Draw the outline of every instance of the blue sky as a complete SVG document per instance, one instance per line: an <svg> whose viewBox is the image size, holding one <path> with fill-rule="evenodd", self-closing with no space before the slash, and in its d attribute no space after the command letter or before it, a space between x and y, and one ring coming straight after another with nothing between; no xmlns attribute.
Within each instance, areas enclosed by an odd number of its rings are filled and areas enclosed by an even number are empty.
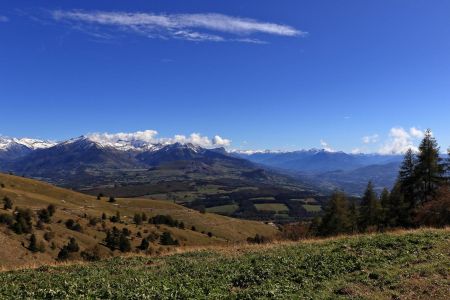
<svg viewBox="0 0 450 300"><path fill-rule="evenodd" d="M450 145L450 2L445 0L427 1L395 0L355 1L204 1L93 0L59 1L18 1L0 1L0 133L4 135L62 139L94 132L131 132L150 129L157 130L160 137L197 133L211 138L216 135L231 140L230 148L247 149L292 149L322 147L345 151L396 152L418 142L424 129L431 128L443 150Z"/></svg>

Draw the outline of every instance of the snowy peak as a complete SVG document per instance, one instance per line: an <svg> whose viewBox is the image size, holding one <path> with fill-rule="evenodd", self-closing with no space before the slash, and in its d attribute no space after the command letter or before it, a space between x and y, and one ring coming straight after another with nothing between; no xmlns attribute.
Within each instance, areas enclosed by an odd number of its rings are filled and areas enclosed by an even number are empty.
<svg viewBox="0 0 450 300"><path fill-rule="evenodd" d="M0 151L7 151L7 150L16 148L23 147L27 148L31 150L42 149L48 148L53 146L57 144L56 143L51 141L36 139L26 138L17 138L1 137L0 135Z"/></svg>

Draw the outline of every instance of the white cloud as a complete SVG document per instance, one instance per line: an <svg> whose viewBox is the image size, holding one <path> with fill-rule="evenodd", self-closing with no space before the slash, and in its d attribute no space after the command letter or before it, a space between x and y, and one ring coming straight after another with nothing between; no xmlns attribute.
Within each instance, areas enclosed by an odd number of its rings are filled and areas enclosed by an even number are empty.
<svg viewBox="0 0 450 300"><path fill-rule="evenodd" d="M324 150L330 152L335 152L335 151L327 142L322 139L321 138L320 143L321 145Z"/></svg>
<svg viewBox="0 0 450 300"><path fill-rule="evenodd" d="M411 136L415 138L423 138L424 136L424 132L414 127L410 128L410 132L409 130Z"/></svg>
<svg viewBox="0 0 450 300"><path fill-rule="evenodd" d="M364 136L362 139L363 143L365 144L369 144L378 142L379 138L379 135L378 134L374 134L369 136Z"/></svg>
<svg viewBox="0 0 450 300"><path fill-rule="evenodd" d="M359 154L364 152L359 148L355 148L353 149L352 149L351 153L354 154Z"/></svg>
<svg viewBox="0 0 450 300"><path fill-rule="evenodd" d="M166 14L90 11L76 10L66 11L58 10L52 12L53 18L58 21L72 22L75 28L81 29L81 26L89 26L89 30L98 30L100 25L114 29L131 32L152 38L172 38L193 41L235 41L255 43L265 43L258 39L246 37L256 34L264 34L293 37L294 36L305 36L307 33L290 26L273 23L263 22L253 19L236 17L220 14L213 13L195 14ZM232 38L227 35L239 36L239 38Z"/></svg>
<svg viewBox="0 0 450 300"><path fill-rule="evenodd" d="M217 135L211 139L198 133L193 133L189 136L181 135L176 135L173 137L158 137L158 132L154 130L147 130L143 131L139 131L131 133L91 133L87 135L88 138L102 145L125 149L131 149L141 147L150 147L155 144L170 144L178 142L184 144L191 143L205 148L226 147L231 146L231 140L223 138Z"/></svg>
<svg viewBox="0 0 450 300"><path fill-rule="evenodd" d="M225 147L230 146L231 142L231 140L223 138L217 135L213 137L213 144L219 146Z"/></svg>
<svg viewBox="0 0 450 300"><path fill-rule="evenodd" d="M0 22L8 22L9 20L9 18L5 16L0 15Z"/></svg>
<svg viewBox="0 0 450 300"><path fill-rule="evenodd" d="M418 150L414 143L423 136L423 132L418 129L414 127L410 128L409 132L404 129L400 127L395 127L390 129L389 138L379 150L379 154L401 154L405 153L408 149L412 149L414 151Z"/></svg>

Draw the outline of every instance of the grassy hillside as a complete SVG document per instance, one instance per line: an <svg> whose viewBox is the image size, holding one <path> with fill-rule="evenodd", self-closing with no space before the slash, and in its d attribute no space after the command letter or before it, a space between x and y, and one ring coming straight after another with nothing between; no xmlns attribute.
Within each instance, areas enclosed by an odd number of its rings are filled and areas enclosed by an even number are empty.
<svg viewBox="0 0 450 300"><path fill-rule="evenodd" d="M56 205L56 212L52 218L51 222L40 229L36 228L37 218L33 219L33 232L37 237L38 241L44 243L46 249L44 253L31 253L26 247L31 234L16 235L6 224L0 224L0 267L13 267L23 265L49 263L54 262L61 247L67 243L70 237L75 237L81 250L90 249L97 245L100 249L102 256L118 255L117 251L112 252L102 245L107 230L115 226L120 229L127 228L132 231L130 237L133 251L141 243L142 238L136 235L140 232L143 237L150 234L160 235L164 232L170 232L173 237L179 241L182 247L208 245L223 245L242 242L258 233L267 236L273 236L278 232L275 227L258 222L240 220L209 213L201 213L167 201L163 201L144 199L118 199L113 203L108 203L108 197L103 197L100 201L95 197L60 188L38 181L10 175L0 174L0 214L6 214L13 215L13 210L3 210L3 204L1 200L6 196L12 200L15 208L31 208L35 213L51 204ZM185 229L163 225L153 225L146 222L138 226L133 223L134 214L144 212L149 217L160 215L169 215L174 219L185 224ZM94 218L100 219L104 212L108 217L116 214L119 211L122 223L114 223L107 219L94 225L89 225L89 219ZM81 232L68 229L64 223L70 218L82 226ZM157 240L150 245L151 251L159 252L165 251L167 247L162 247ZM54 236L50 241L44 241L45 232L52 232ZM213 237L207 236L210 231Z"/></svg>
<svg viewBox="0 0 450 300"><path fill-rule="evenodd" d="M149 257L116 258L87 265L77 265L57 267L43 267L33 270L16 271L0 273L0 297L7 299L27 298L64 299L220 299L368 299L448 299L450 291L450 230L421 230L372 235L365 235L277 245L231 247L194 251L166 256Z"/></svg>

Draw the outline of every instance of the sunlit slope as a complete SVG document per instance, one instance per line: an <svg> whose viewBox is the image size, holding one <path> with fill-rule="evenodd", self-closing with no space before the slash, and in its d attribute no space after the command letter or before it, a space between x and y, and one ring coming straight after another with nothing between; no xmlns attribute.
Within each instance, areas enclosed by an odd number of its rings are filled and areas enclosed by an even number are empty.
<svg viewBox="0 0 450 300"><path fill-rule="evenodd" d="M107 229L115 226L121 229L125 227L132 231L132 244L134 249L142 241L134 235L138 232L144 233L153 232L160 233L167 231L180 241L181 246L222 245L238 242L242 242L258 233L267 236L274 236L277 231L275 227L258 222L240 220L208 213L201 213L170 202L144 199L118 199L113 203L108 203L108 197L102 197L100 201L95 197L56 187L49 184L34 180L10 175L0 174L0 200L6 196L13 201L14 208L28 208L36 212L52 203L57 209L50 224L45 224L45 229L32 228L40 242L45 231L55 232L54 242L57 249L50 249L50 242L47 246L45 253L32 254L20 243L27 244L29 235L18 235L13 232L5 225L0 225L0 265L10 265L16 263L19 256L19 262L48 261L53 261L59 250L67 241L71 237L76 237L81 249L87 249L96 245L100 245L105 237L105 229L100 223L94 227L89 225L89 218L95 217L100 218L104 212L108 217L120 212L122 223L112 223L107 218L104 222ZM169 215L174 219L184 223L185 229L163 225L153 225L146 222L138 226L133 223L133 217L135 213L144 213L149 217L157 215ZM83 227L82 233L66 228L65 221L69 219L73 219ZM4 211L2 202L0 213L7 213L12 214L12 210ZM208 232L212 232L212 237L208 237ZM35 225L37 220L35 219L32 224ZM195 226L195 231L190 229ZM158 247L157 243L153 246Z"/></svg>

